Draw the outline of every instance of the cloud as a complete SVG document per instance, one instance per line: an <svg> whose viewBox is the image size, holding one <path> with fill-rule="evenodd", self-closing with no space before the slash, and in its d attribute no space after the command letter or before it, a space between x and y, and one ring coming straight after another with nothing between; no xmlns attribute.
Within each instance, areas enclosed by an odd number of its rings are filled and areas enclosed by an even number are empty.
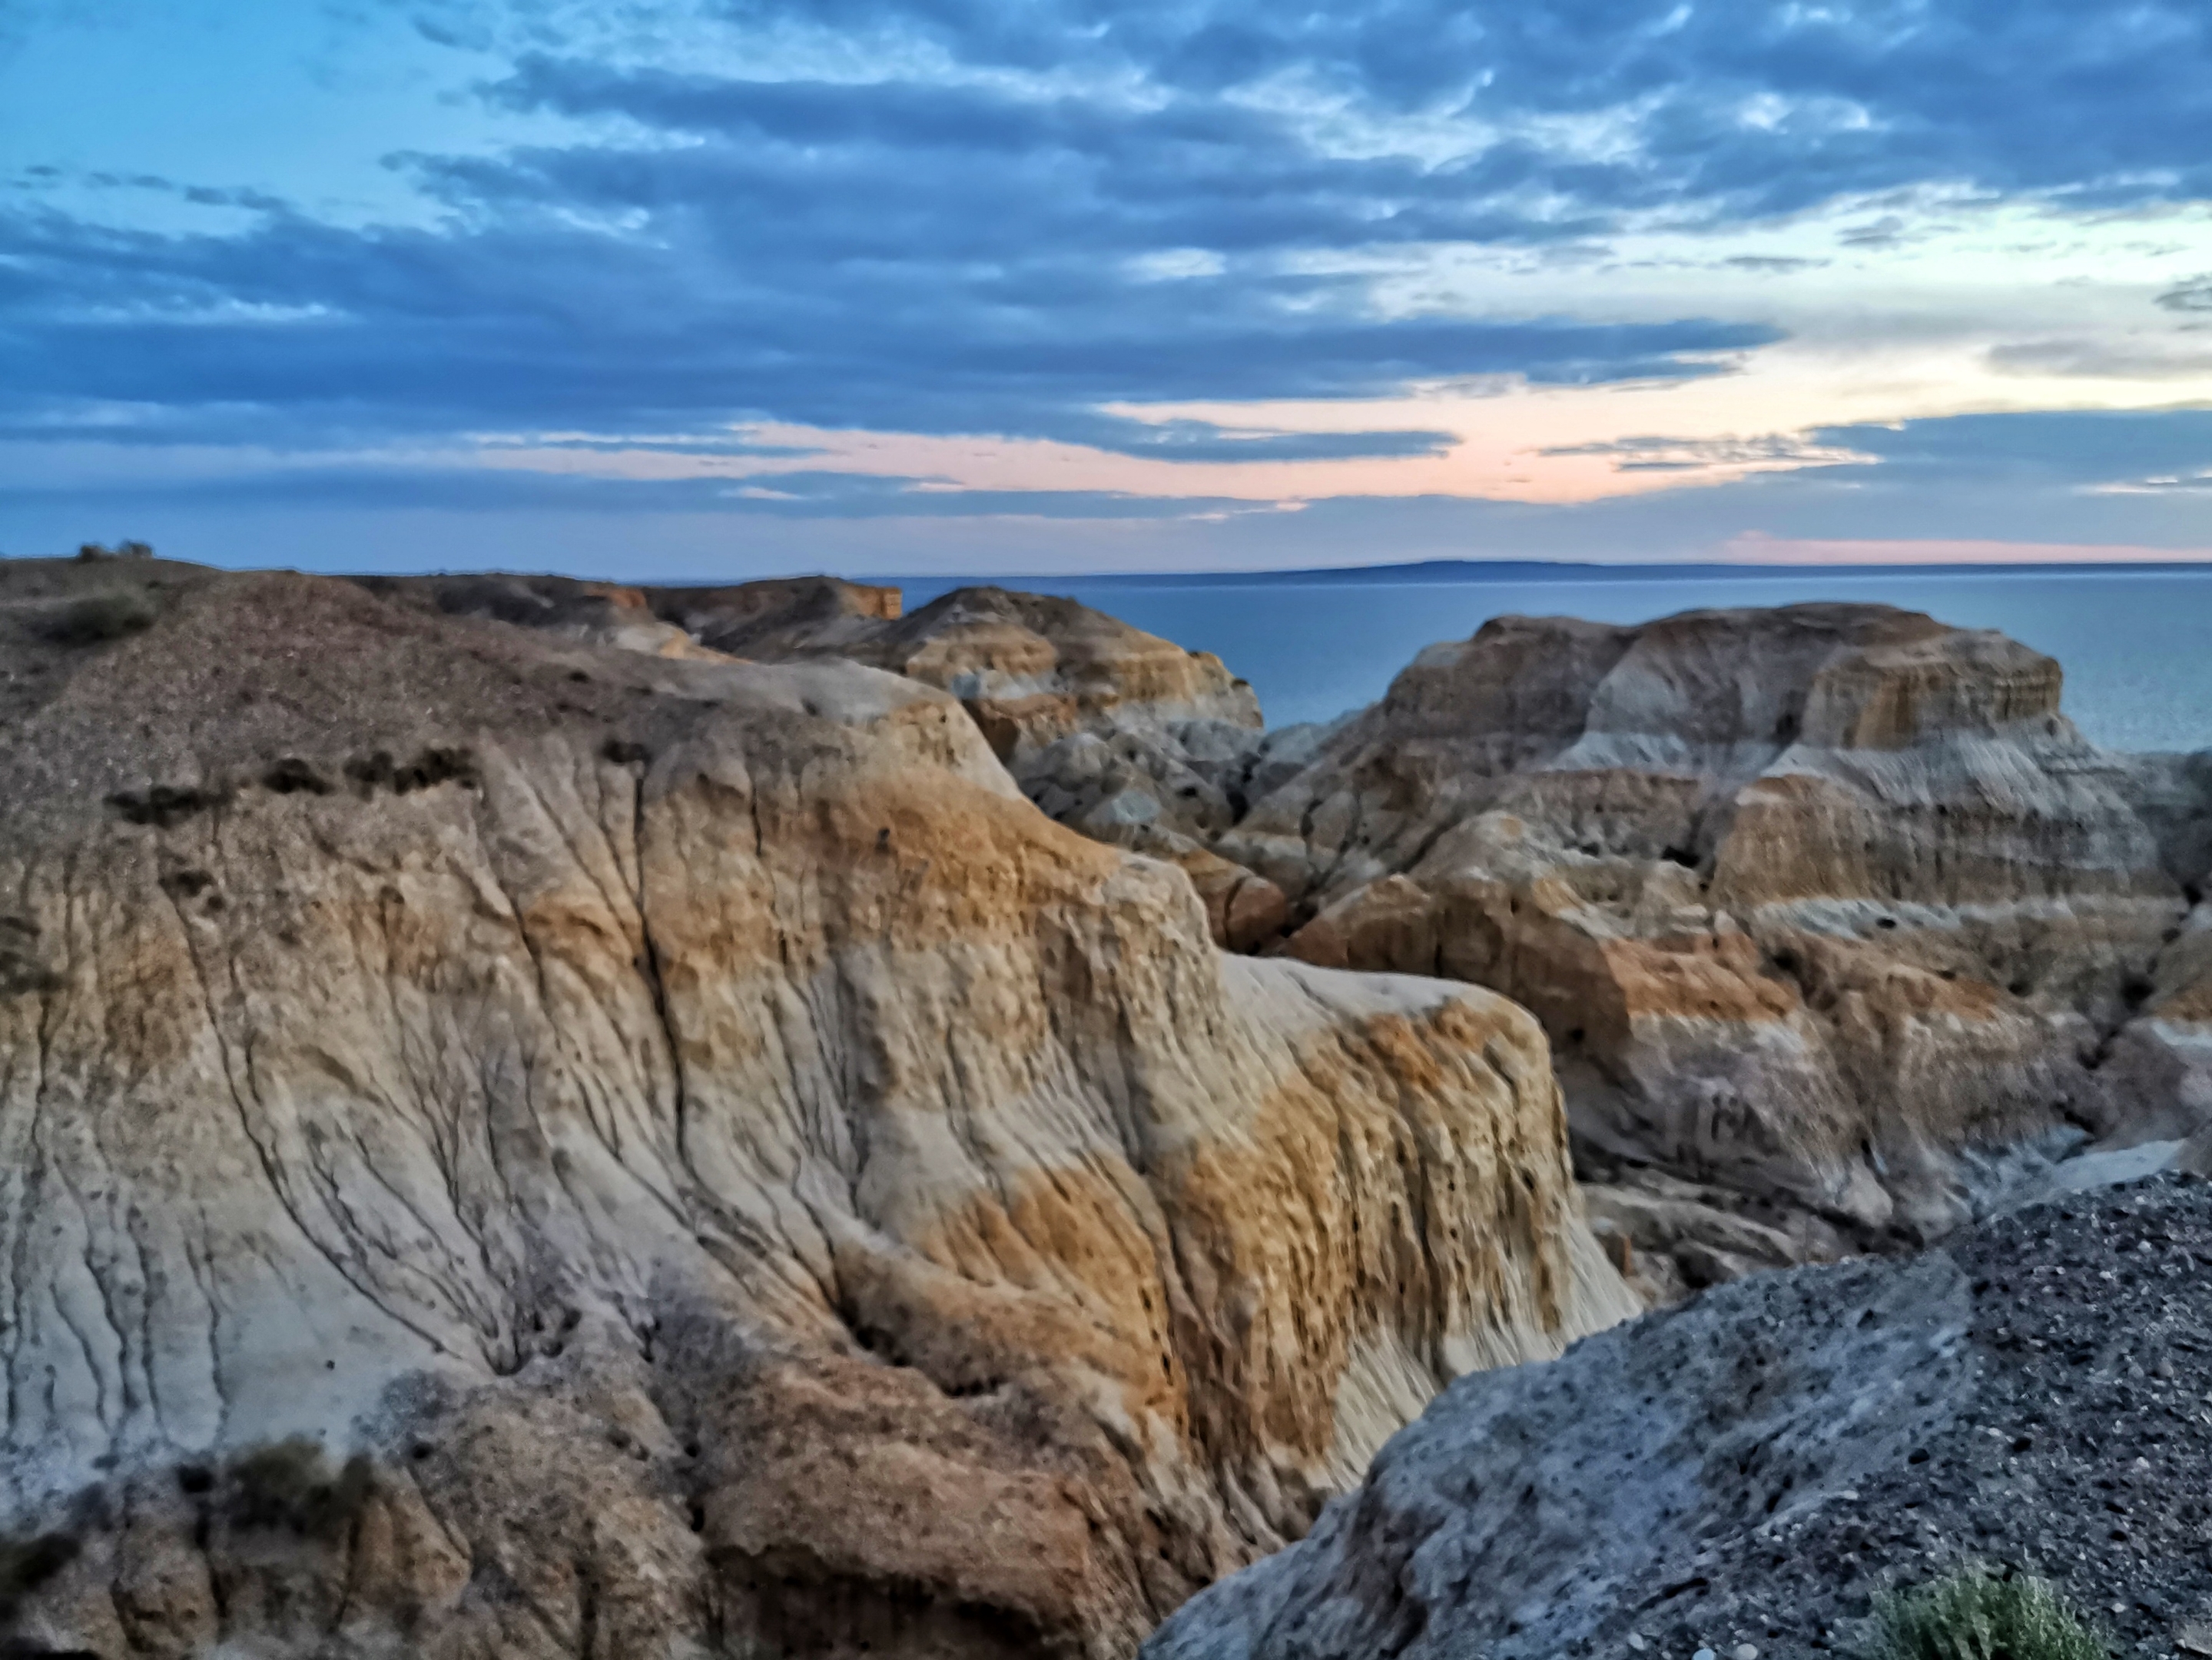
<svg viewBox="0 0 2212 1660"><path fill-rule="evenodd" d="M401 569L493 565L649 580L811 569L911 575L923 571L1029 577L1052 571L1295 568L1437 559L1693 562L1712 558L1747 530L1813 548L1812 559L1931 557L1938 543L2061 547L2066 558L2201 556L2206 550L2206 494L2189 488L2108 490L2099 480L2191 477L2212 466L2207 411L2174 410L2117 418L1972 417L1827 432L1859 447L1881 441L1892 458L1878 465L1752 472L1696 489L1558 506L1449 496L1338 495L1285 513L1261 502L1139 497L1105 491L961 493L921 479L795 479L805 461L765 477L627 480L464 468L291 466L281 479L265 473L193 483L137 466L107 476L66 475L41 453L0 447L0 546L13 554L65 551L84 540L143 537L174 556L245 564L309 561L324 569ZM780 501L733 495L750 484L775 490ZM2050 462L2077 451L2084 460L2070 469Z"/></svg>
<svg viewBox="0 0 2212 1660"><path fill-rule="evenodd" d="M591 147L428 168L466 218L439 228L345 228L276 209L239 234L165 234L112 229L41 212L0 216L0 281L15 325L0 343L0 420L79 404L266 410L271 441L308 443L317 432L441 432L492 425L642 429L759 418L819 427L1060 438L1135 453L1246 459L1433 453L1436 433L1245 435L1106 419L1101 406L1162 401L1364 398L1465 378L1505 375L1564 386L1708 375L1778 334L1771 325L1694 319L1645 325L1378 315L1344 279L1247 270L1158 284L1120 277L1101 254L1105 233L1048 186L988 210L963 197L956 167L938 181L841 172L747 150L621 152Z"/></svg>
<svg viewBox="0 0 2212 1660"><path fill-rule="evenodd" d="M1805 435L1774 434L1752 437L1695 438L1652 435L1547 447L1538 453L1546 457L1595 456L1611 459L1615 471L1623 473L1676 473L1723 478L1757 472L1868 465L1876 458L1845 446L1821 443Z"/></svg>
<svg viewBox="0 0 2212 1660"><path fill-rule="evenodd" d="M1644 435L1616 440L1547 447L1539 453L1547 456L1607 455L1626 460L1649 459L1662 454L1717 465L1737 465L1764 461L1784 461L1801 465L1821 461L1868 459L1814 444L1796 435L1779 434L1747 438L1732 437L1702 439Z"/></svg>
<svg viewBox="0 0 2212 1660"><path fill-rule="evenodd" d="M1150 460L1251 464L1437 457L1455 439L1415 420L1299 416L1297 429L1107 413L1152 406L1348 403L1492 379L1553 387L1690 381L1725 374L1784 335L1771 321L1698 314L1492 313L1405 277L1449 249L1557 254L1653 228L1697 234L1834 208L1853 258L1876 258L1925 232L1928 192L2107 209L2212 197L2212 14L2197 0L2137 0L2120 11L2063 0L1389 0L1317 7L1206 0L413 0L387 9L416 51L466 60L487 119L531 141L391 158L428 207L406 224L343 222L255 188L126 170L70 178L35 164L0 213L0 437L95 436L124 450L183 441L311 456L413 441L465 448L478 433L585 432L601 446L699 448L736 423L1053 440ZM1885 481L2039 468L2075 478L2081 455L2020 451L2021 428L1953 429L1934 453L1856 438L1627 441L1610 452L1621 471L1728 473L1873 456ZM2003 346L1994 363L2047 374L2202 373L2180 356L2130 360L2095 340ZM169 229L62 210L62 182L124 205L135 192L165 198ZM750 480L776 511L848 512L891 495ZM1716 263L1785 279L1824 260L1740 252ZM2122 462L2084 484L2191 473L2197 460ZM2209 277L2160 295L2169 311L2212 310ZM222 229L175 230L179 204L222 210ZM445 475L393 467L392 488L452 490Z"/></svg>
<svg viewBox="0 0 2212 1660"><path fill-rule="evenodd" d="M2204 562L2212 560L2212 544L2174 547L2106 544L2053 543L1966 538L1788 538L1747 532L1729 540L1718 550L1723 559L1753 564L1809 565L1887 564L2080 564Z"/></svg>
<svg viewBox="0 0 2212 1660"><path fill-rule="evenodd" d="M1965 416L1888 425L1857 425L1820 429L1809 435L1813 442L1860 453L1877 464L1860 479L1868 489L1925 489L1936 483L2015 483L2024 479L2055 491L2123 483L2150 477L2181 477L2212 469L2212 409L2186 408L2141 411L2042 411Z"/></svg>
<svg viewBox="0 0 2212 1660"><path fill-rule="evenodd" d="M2016 342L1993 347L1987 355L1990 366L2002 373L2138 380L2172 379L2203 379L2212 374L2212 344L2203 344L2200 337L2186 337L2179 343L2139 339L2057 338Z"/></svg>
<svg viewBox="0 0 2212 1660"><path fill-rule="evenodd" d="M2120 495L2212 494L2212 468L2186 476L2166 475L2119 481L2093 487L2101 493Z"/></svg>
<svg viewBox="0 0 2212 1660"><path fill-rule="evenodd" d="M2167 309L2188 313L2212 312L2212 273L2188 281L2160 295L2157 303Z"/></svg>
<svg viewBox="0 0 2212 1660"><path fill-rule="evenodd" d="M1228 429L1211 422L1187 419L1157 422L1102 419L1086 441L1099 449L1146 459L1195 463L1335 460L1353 459L1433 456L1447 453L1458 441L1453 433L1425 429L1351 431L1254 431Z"/></svg>
<svg viewBox="0 0 2212 1660"><path fill-rule="evenodd" d="M726 14L753 26L813 27L926 46L958 65L1020 74L1058 70L1201 98L1261 88L1311 87L1374 118L1415 113L1456 119L1496 133L1548 187L1612 200L1726 199L1738 211L1786 211L1835 196L1945 179L1996 191L2056 190L2137 200L2202 196L2212 156L2203 142L2212 97L2212 20L2194 0L2144 0L2118 11L2055 0L1835 0L1814 6L1759 0L1556 0L1534 6L1493 0L1379 0L1371 4L1287 8L1259 0L731 0ZM1607 123L1604 143L1581 149L1559 138L1565 121ZM1550 142L1529 142L1537 122L1551 122Z"/></svg>
<svg viewBox="0 0 2212 1660"><path fill-rule="evenodd" d="M404 508L493 516L526 512L616 516L684 514L732 518L933 520L1002 518L1103 521L1218 520L1244 514L1279 514L1277 503L1199 496L1154 496L1108 490L1049 489L1011 491L948 489L941 480L804 469L750 475L740 481L708 477L634 480L545 471L410 464L401 460L350 465L306 463L246 472L180 477L159 474L90 489L80 476L41 477L35 465L13 465L9 445L0 441L0 477L11 505L24 509L45 502L85 504L106 516L173 509L308 508L371 512Z"/></svg>

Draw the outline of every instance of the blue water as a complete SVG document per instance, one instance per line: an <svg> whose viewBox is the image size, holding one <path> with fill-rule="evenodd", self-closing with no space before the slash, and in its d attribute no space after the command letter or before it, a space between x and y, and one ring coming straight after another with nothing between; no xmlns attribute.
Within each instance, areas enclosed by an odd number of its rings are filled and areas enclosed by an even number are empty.
<svg viewBox="0 0 2212 1660"><path fill-rule="evenodd" d="M994 578L1000 585L1068 596L1193 649L1212 650L1254 685L1270 726L1327 719L1376 699L1396 672L1426 643L1469 635L1486 619L1501 614L1567 615L1628 623L1692 608L1778 605L1818 599L1875 601L1924 611L1956 626L1996 629L2058 660L2065 673L2064 708L2093 742L2135 751L2212 748L2212 567L2155 569L1818 569L1755 572L1680 567L1656 575L1619 569L1520 566L1488 576L1479 567L1451 566L1437 577L1410 567L1367 578L1336 572L1262 577ZM903 584L909 611L959 583L933 578Z"/></svg>

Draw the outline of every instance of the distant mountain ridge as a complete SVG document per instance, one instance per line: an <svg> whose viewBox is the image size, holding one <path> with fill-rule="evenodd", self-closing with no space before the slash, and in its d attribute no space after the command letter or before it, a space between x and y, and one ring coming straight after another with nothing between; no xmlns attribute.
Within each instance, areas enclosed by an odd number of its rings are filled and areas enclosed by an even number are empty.
<svg viewBox="0 0 2212 1660"><path fill-rule="evenodd" d="M1756 564L1719 562L1638 563L1577 561L1441 559L1376 565L1200 572L1149 572L884 577L867 579L888 586L935 591L981 582L1049 592L1055 584L1079 582L1086 586L1198 587L1228 586L1469 583L1541 580L1590 581L1735 580L1802 576L1809 580L1887 571L1921 575L1996 575L2017 571L2043 575L2189 572L2212 569L2212 562L2033 562L1993 564L1973 562L1918 563Z"/></svg>

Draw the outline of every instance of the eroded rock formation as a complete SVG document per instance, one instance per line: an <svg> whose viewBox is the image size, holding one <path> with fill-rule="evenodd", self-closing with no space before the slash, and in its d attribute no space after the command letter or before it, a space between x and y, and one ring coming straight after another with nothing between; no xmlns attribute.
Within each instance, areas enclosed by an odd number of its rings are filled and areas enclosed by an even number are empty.
<svg viewBox="0 0 2212 1660"><path fill-rule="evenodd" d="M969 589L902 620L881 592L815 580L638 599L690 629L678 646L609 628L600 638L662 651L738 638L712 611L746 618L748 648L779 656L850 654L960 692L1034 800L1087 836L1176 862L1193 877L1216 939L1237 950L1277 950L1318 964L1443 974L1500 989L1538 1012L1558 1052L1599 1229L1653 1298L1746 1270L1938 1233L2082 1139L2177 1141L2212 1122L2212 919L2198 904L2212 861L2212 763L2202 757L2113 757L2084 744L2060 714L2058 666L2012 642L1877 606L1690 613L1638 628L1511 617L1423 654L1376 707L1339 724L1264 734L1221 666L1064 601ZM501 579L465 579L469 606Z"/></svg>
<svg viewBox="0 0 2212 1660"><path fill-rule="evenodd" d="M1285 1541L1453 1375L1553 1352L1631 1306L1579 1216L1542 1032L1504 999L1469 988L1222 956L1182 876L1057 827L1031 808L952 696L853 663L737 664L664 636L594 644L659 615L617 592L586 594L547 633L333 581L146 567L0 565L0 1354L9 1402L0 1487L0 1638L51 1651L539 1656L733 1653L1118 1656L1194 1589Z"/></svg>
<svg viewBox="0 0 2212 1660"><path fill-rule="evenodd" d="M1712 1579L1742 1580L1795 1543L1793 1526L1898 1468L1957 1423L1978 1380L1966 1334L1973 1312L1967 1284L1955 1262L1939 1251L1906 1263L1857 1262L1757 1277L1605 1334L1551 1365L1518 1368L1458 1385L1381 1451L1358 1493L1334 1504L1304 1541L1206 1592L1171 1618L1143 1651L1147 1660L1454 1660L1468 1654L1535 1660L1636 1651L1624 1639L1640 1627L1657 1630L1703 1605ZM1780 1652L1809 1655L1818 1627Z"/></svg>
<svg viewBox="0 0 2212 1660"><path fill-rule="evenodd" d="M672 656L720 655L775 660L837 654L848 645L863 644L903 613L900 590L819 576L759 581L718 587L641 587L552 576L495 573L465 573L434 576L356 578L361 586L396 604L451 616L489 618L582 642Z"/></svg>
<svg viewBox="0 0 2212 1660"><path fill-rule="evenodd" d="M1296 733L1269 741L1253 691L1210 653L1194 653L1072 600L989 587L957 589L907 617L897 591L817 577L759 581L721 587L621 587L551 577L492 575L365 580L365 586L396 600L455 615L478 616L666 656L713 653L773 662L845 659L892 671L957 696L1023 791L1050 816L1098 840L1177 864L1192 878L1216 941L1243 952L1279 937L1289 915L1285 897L1267 879L1211 853L1208 843L1243 814L1255 785L1285 775L1285 757L1308 754Z"/></svg>
<svg viewBox="0 0 2212 1660"><path fill-rule="evenodd" d="M1216 941L1242 952L1279 935L1288 912L1283 895L1264 878L1212 854L1207 845L1244 811L1246 781L1266 746L1259 704L1250 689L1210 653L1194 653L1071 600L987 587L956 590L887 629L854 655L957 696L1025 794L1050 816L1099 841L1176 863L1192 878Z"/></svg>
<svg viewBox="0 0 2212 1660"><path fill-rule="evenodd" d="M1960 1222L2009 1155L2090 1134L2116 1140L2183 1134L2206 1119L2207 914L2196 907L2207 858L2203 764L2112 757L2085 743L2059 711L2059 666L2014 642L1881 606L1808 605L1767 611L1695 611L1634 628L1513 617L1425 654L1213 846L1273 881L1307 918L1286 949L1311 963L1443 974L1498 989L1538 1014L1556 1048L1584 1171L1602 1177L1591 1203L1626 1247L1655 1251L1653 1292L1894 1237L1929 1238Z"/></svg>

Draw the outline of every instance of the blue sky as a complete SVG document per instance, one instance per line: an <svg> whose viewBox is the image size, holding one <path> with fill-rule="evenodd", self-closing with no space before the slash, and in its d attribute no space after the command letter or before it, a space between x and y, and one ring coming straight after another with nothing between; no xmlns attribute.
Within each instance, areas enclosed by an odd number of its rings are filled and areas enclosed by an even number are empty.
<svg viewBox="0 0 2212 1660"><path fill-rule="evenodd" d="M861 574L1307 565L1437 557L1851 559L2212 556L2212 9L2196 0L2085 6L2077 0L1396 0L1299 8L1258 0L0 0L0 552L33 554L125 535L217 562L403 569L488 563L650 576L832 568Z"/></svg>

